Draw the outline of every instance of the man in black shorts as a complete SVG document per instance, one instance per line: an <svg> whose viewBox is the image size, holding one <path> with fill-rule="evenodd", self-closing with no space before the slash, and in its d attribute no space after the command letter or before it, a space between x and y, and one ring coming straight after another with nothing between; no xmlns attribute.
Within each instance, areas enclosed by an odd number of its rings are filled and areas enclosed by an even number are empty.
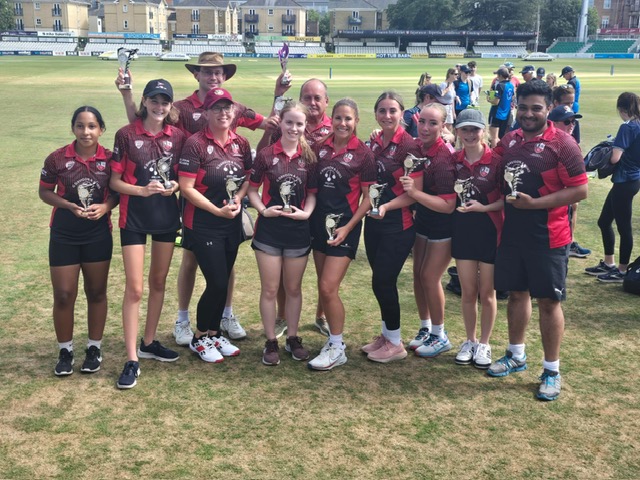
<svg viewBox="0 0 640 480"><path fill-rule="evenodd" d="M568 261L568 247L571 241L567 206L587 197L587 179L580 149L569 135L556 129L547 119L552 101L552 89L543 81L533 80L519 86L517 93L517 117L520 127L504 136L493 153L500 156L505 182L505 221L495 263L495 289L511 291L508 304L509 344L506 355L491 365L488 371L489 376L501 377L527 368L525 350L525 331L531 315L531 297L537 299L544 356L543 371L537 397L543 400L555 400L560 394L559 354L564 328L564 315L560 302L566 298L565 285Z"/></svg>

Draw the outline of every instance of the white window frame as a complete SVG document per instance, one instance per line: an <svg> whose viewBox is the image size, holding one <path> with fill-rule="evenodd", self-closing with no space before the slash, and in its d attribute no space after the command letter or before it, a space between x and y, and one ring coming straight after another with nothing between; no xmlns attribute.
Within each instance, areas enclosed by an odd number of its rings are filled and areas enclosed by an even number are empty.
<svg viewBox="0 0 640 480"><path fill-rule="evenodd" d="M267 13L269 16L273 16L274 14L274 9L269 9L268 8Z"/></svg>
<svg viewBox="0 0 640 480"><path fill-rule="evenodd" d="M128 5L123 3L122 8L123 13L127 13L128 11Z"/></svg>
<svg viewBox="0 0 640 480"><path fill-rule="evenodd" d="M611 8L611 0L604 0L603 3L603 9L608 10L612 9Z"/></svg>
<svg viewBox="0 0 640 480"><path fill-rule="evenodd" d="M40 2L35 2L34 4L34 8L35 10L39 10L41 9L41 5Z"/></svg>
<svg viewBox="0 0 640 480"><path fill-rule="evenodd" d="M42 26L42 19L40 18L36 18L35 21L36 26Z"/></svg>
<svg viewBox="0 0 640 480"><path fill-rule="evenodd" d="M129 28L128 24L128 20L124 20L123 23L123 28L124 30L128 30Z"/></svg>

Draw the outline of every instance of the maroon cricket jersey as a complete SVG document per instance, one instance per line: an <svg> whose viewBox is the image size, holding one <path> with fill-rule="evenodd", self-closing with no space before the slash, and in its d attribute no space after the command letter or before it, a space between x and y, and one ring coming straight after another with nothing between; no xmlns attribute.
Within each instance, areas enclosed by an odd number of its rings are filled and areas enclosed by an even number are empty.
<svg viewBox="0 0 640 480"><path fill-rule="evenodd" d="M317 143L332 133L332 119L325 114L322 120L315 128L311 129L309 123L307 123L304 136L308 144L313 147ZM270 136L269 145L271 145L281 138L281 131L279 128Z"/></svg>
<svg viewBox="0 0 640 480"><path fill-rule="evenodd" d="M86 161L78 156L75 149L76 141L59 149L50 154L45 160L40 179L40 186L54 191L62 198L81 207L106 202L110 195L108 186L110 181L112 153L98 144L96 155ZM67 244L77 245L98 242L111 232L110 212L98 220L92 220L77 217L70 210L54 207L50 218L51 238L56 241Z"/></svg>
<svg viewBox="0 0 640 480"><path fill-rule="evenodd" d="M286 181L292 182L290 205L304 210L305 200L308 192L317 192L316 163L309 165L305 163L301 155L301 146L291 158L284 152L280 139L276 143L261 150L256 157L250 176L250 184L255 187L262 185L262 202L267 207L285 205L279 191L281 186ZM310 243L309 222L282 217L264 217L260 216L256 223L254 238L260 242L278 248L298 249L308 247Z"/></svg>
<svg viewBox="0 0 640 480"><path fill-rule="evenodd" d="M177 180L176 170L185 139L185 134L175 126L166 125L156 136L145 130L141 119L137 119L134 123L127 125L116 132L113 156L112 171L122 174L122 180L130 185L147 186L150 181L163 181L158 171L158 161L170 161L169 180ZM180 225L178 204L176 195L166 196L156 194L146 197L120 194L120 209L119 228L149 234L169 233L177 230Z"/></svg>
<svg viewBox="0 0 640 480"><path fill-rule="evenodd" d="M386 148L383 146L382 133L378 134L371 144L371 148L376 163L377 177L376 183L386 185L382 192L381 199L379 205L381 206L400 196L405 193L399 178L404 175L404 161L409 153L417 157L421 156L419 143L410 136L403 128L399 127ZM366 218L367 228L374 228L382 233L396 233L407 229L413 226L413 217L410 207L405 207L386 212L384 218L380 219ZM422 174L422 170L410 173L411 178L419 178Z"/></svg>
<svg viewBox="0 0 640 480"><path fill-rule="evenodd" d="M180 113L177 126L188 136L192 135L202 130L208 125L208 120L204 114L206 111L197 94L196 90L192 95L182 100L175 102L174 105ZM235 116L230 129L234 131L239 127L243 127L255 130L262 124L264 117L260 114L239 103L234 102L235 108Z"/></svg>
<svg viewBox="0 0 640 480"><path fill-rule="evenodd" d="M464 150L455 153L456 178L460 180L469 180L469 186L466 190L465 201L475 200L484 205L489 205L502 197L501 191L502 181L500 163L498 158L492 154L491 149L485 145L484 153L480 160L470 164L466 159ZM504 218L504 210L499 211L466 213L454 212L457 222L463 223L473 221L473 216L482 215L488 215L496 229L499 242ZM458 200L458 207L461 202Z"/></svg>
<svg viewBox="0 0 640 480"><path fill-rule="evenodd" d="M579 186L588 183L580 147L571 136L555 128L552 122L547 122L547 129L540 135L528 141L524 139L522 130L518 129L508 133L501 140L493 152L501 162L500 178L503 178L505 168L518 168L523 171L519 178L517 190L536 198L551 194L567 187ZM549 209L518 209L505 201L505 216L501 244L541 250L563 247L571 242L571 234L568 216L568 207L564 205ZM509 187L503 182L505 194L511 193Z"/></svg>
<svg viewBox="0 0 640 480"><path fill-rule="evenodd" d="M195 179L194 188L220 209L230 200L226 188L227 178L232 177L248 179L252 163L251 150L248 140L230 131L228 142L223 146L215 140L209 128L205 127L203 131L197 133L186 140L179 163L179 175ZM241 226L241 214L232 219L223 218L196 207L187 200L185 204L183 215L183 223L186 228L194 230L205 230L209 235L225 237L236 233L239 238ZM238 187L244 182L237 181Z"/></svg>

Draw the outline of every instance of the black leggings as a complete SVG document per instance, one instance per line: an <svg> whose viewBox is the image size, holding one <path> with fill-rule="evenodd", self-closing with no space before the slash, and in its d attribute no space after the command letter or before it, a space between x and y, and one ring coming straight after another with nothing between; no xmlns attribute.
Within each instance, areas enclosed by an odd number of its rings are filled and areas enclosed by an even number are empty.
<svg viewBox="0 0 640 480"><path fill-rule="evenodd" d="M220 238L210 238L206 241L198 241L193 243L193 251L206 282L206 287L197 305L197 329L202 332L213 331L219 331L221 319L225 306L228 289L229 277L237 256L238 245L229 245L228 239Z"/></svg>
<svg viewBox="0 0 640 480"><path fill-rule="evenodd" d="M614 255L615 245L615 234L612 227L613 220L615 221L620 238L619 259L619 263L625 265L629 263L633 246L632 217L632 205L633 199L640 189L640 180L620 183L614 183L605 200L598 222L598 226L601 231L603 242L605 255Z"/></svg>
<svg viewBox="0 0 640 480"><path fill-rule="evenodd" d="M380 307L382 320L388 330L396 330L400 328L400 309L397 285L398 277L414 243L415 231L413 227L398 233L388 234L380 234L378 230L369 228L365 224L364 240L367 257L373 272L372 279L372 288Z"/></svg>

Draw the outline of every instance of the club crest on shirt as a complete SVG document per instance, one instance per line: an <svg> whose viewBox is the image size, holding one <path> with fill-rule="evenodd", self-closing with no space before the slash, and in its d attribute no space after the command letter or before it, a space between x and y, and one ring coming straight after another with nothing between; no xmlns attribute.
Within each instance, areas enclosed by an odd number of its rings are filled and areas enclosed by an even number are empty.
<svg viewBox="0 0 640 480"><path fill-rule="evenodd" d="M389 149L389 155L391 156L395 155L395 154L397 147L396 145L392 145Z"/></svg>
<svg viewBox="0 0 640 480"><path fill-rule="evenodd" d="M96 167L98 171L104 171L106 167L106 162L104 161L97 161L96 163Z"/></svg>
<svg viewBox="0 0 640 480"><path fill-rule="evenodd" d="M320 134L324 136L324 135L328 135L330 132L330 130L326 127L322 127L320 131Z"/></svg>
<svg viewBox="0 0 640 480"><path fill-rule="evenodd" d="M424 169L426 169L430 166L432 162L430 158L427 158L424 163L423 165Z"/></svg>
<svg viewBox="0 0 640 480"><path fill-rule="evenodd" d="M305 166L305 162L304 159L300 158L299 158L297 162L299 167L302 168L306 167Z"/></svg>
<svg viewBox="0 0 640 480"><path fill-rule="evenodd" d="M215 148L211 145L207 146L207 152L210 156L213 153L214 149Z"/></svg>
<svg viewBox="0 0 640 480"><path fill-rule="evenodd" d="M323 149L319 152L319 156L320 158L324 158L328 152L327 149Z"/></svg>
<svg viewBox="0 0 640 480"><path fill-rule="evenodd" d="M41 171L41 175L44 176L48 175L48 172L43 168Z"/></svg>
<svg viewBox="0 0 640 480"><path fill-rule="evenodd" d="M239 153L239 146L236 142L232 143L231 148L232 154L236 155L237 154Z"/></svg>
<svg viewBox="0 0 640 480"><path fill-rule="evenodd" d="M279 158L278 157L274 157L272 160L272 165L274 166L279 162Z"/></svg>
<svg viewBox="0 0 640 480"><path fill-rule="evenodd" d="M486 177L490 172L490 168L487 166L482 166L479 170L479 172L482 177Z"/></svg>
<svg viewBox="0 0 640 480"><path fill-rule="evenodd" d="M540 142L534 145L534 151L539 154L543 151L545 147L545 143L541 142Z"/></svg>
<svg viewBox="0 0 640 480"><path fill-rule="evenodd" d="M509 144L508 146L509 148L513 147L516 143L516 140L514 139L512 139Z"/></svg>
<svg viewBox="0 0 640 480"><path fill-rule="evenodd" d="M65 167L68 169L66 170L71 170L75 164L75 161L71 160L67 162L66 161Z"/></svg>
<svg viewBox="0 0 640 480"><path fill-rule="evenodd" d="M195 112L191 114L194 121L198 121L201 117L202 114L199 112Z"/></svg>
<svg viewBox="0 0 640 480"><path fill-rule="evenodd" d="M173 146L173 145L172 141L165 140L164 142L163 140L163 146L165 150L170 150Z"/></svg>
<svg viewBox="0 0 640 480"><path fill-rule="evenodd" d="M344 162L349 163L353 158L353 154L349 153L346 153L343 158Z"/></svg>
<svg viewBox="0 0 640 480"><path fill-rule="evenodd" d="M144 143L142 140L136 140L134 143L137 149L141 149Z"/></svg>

